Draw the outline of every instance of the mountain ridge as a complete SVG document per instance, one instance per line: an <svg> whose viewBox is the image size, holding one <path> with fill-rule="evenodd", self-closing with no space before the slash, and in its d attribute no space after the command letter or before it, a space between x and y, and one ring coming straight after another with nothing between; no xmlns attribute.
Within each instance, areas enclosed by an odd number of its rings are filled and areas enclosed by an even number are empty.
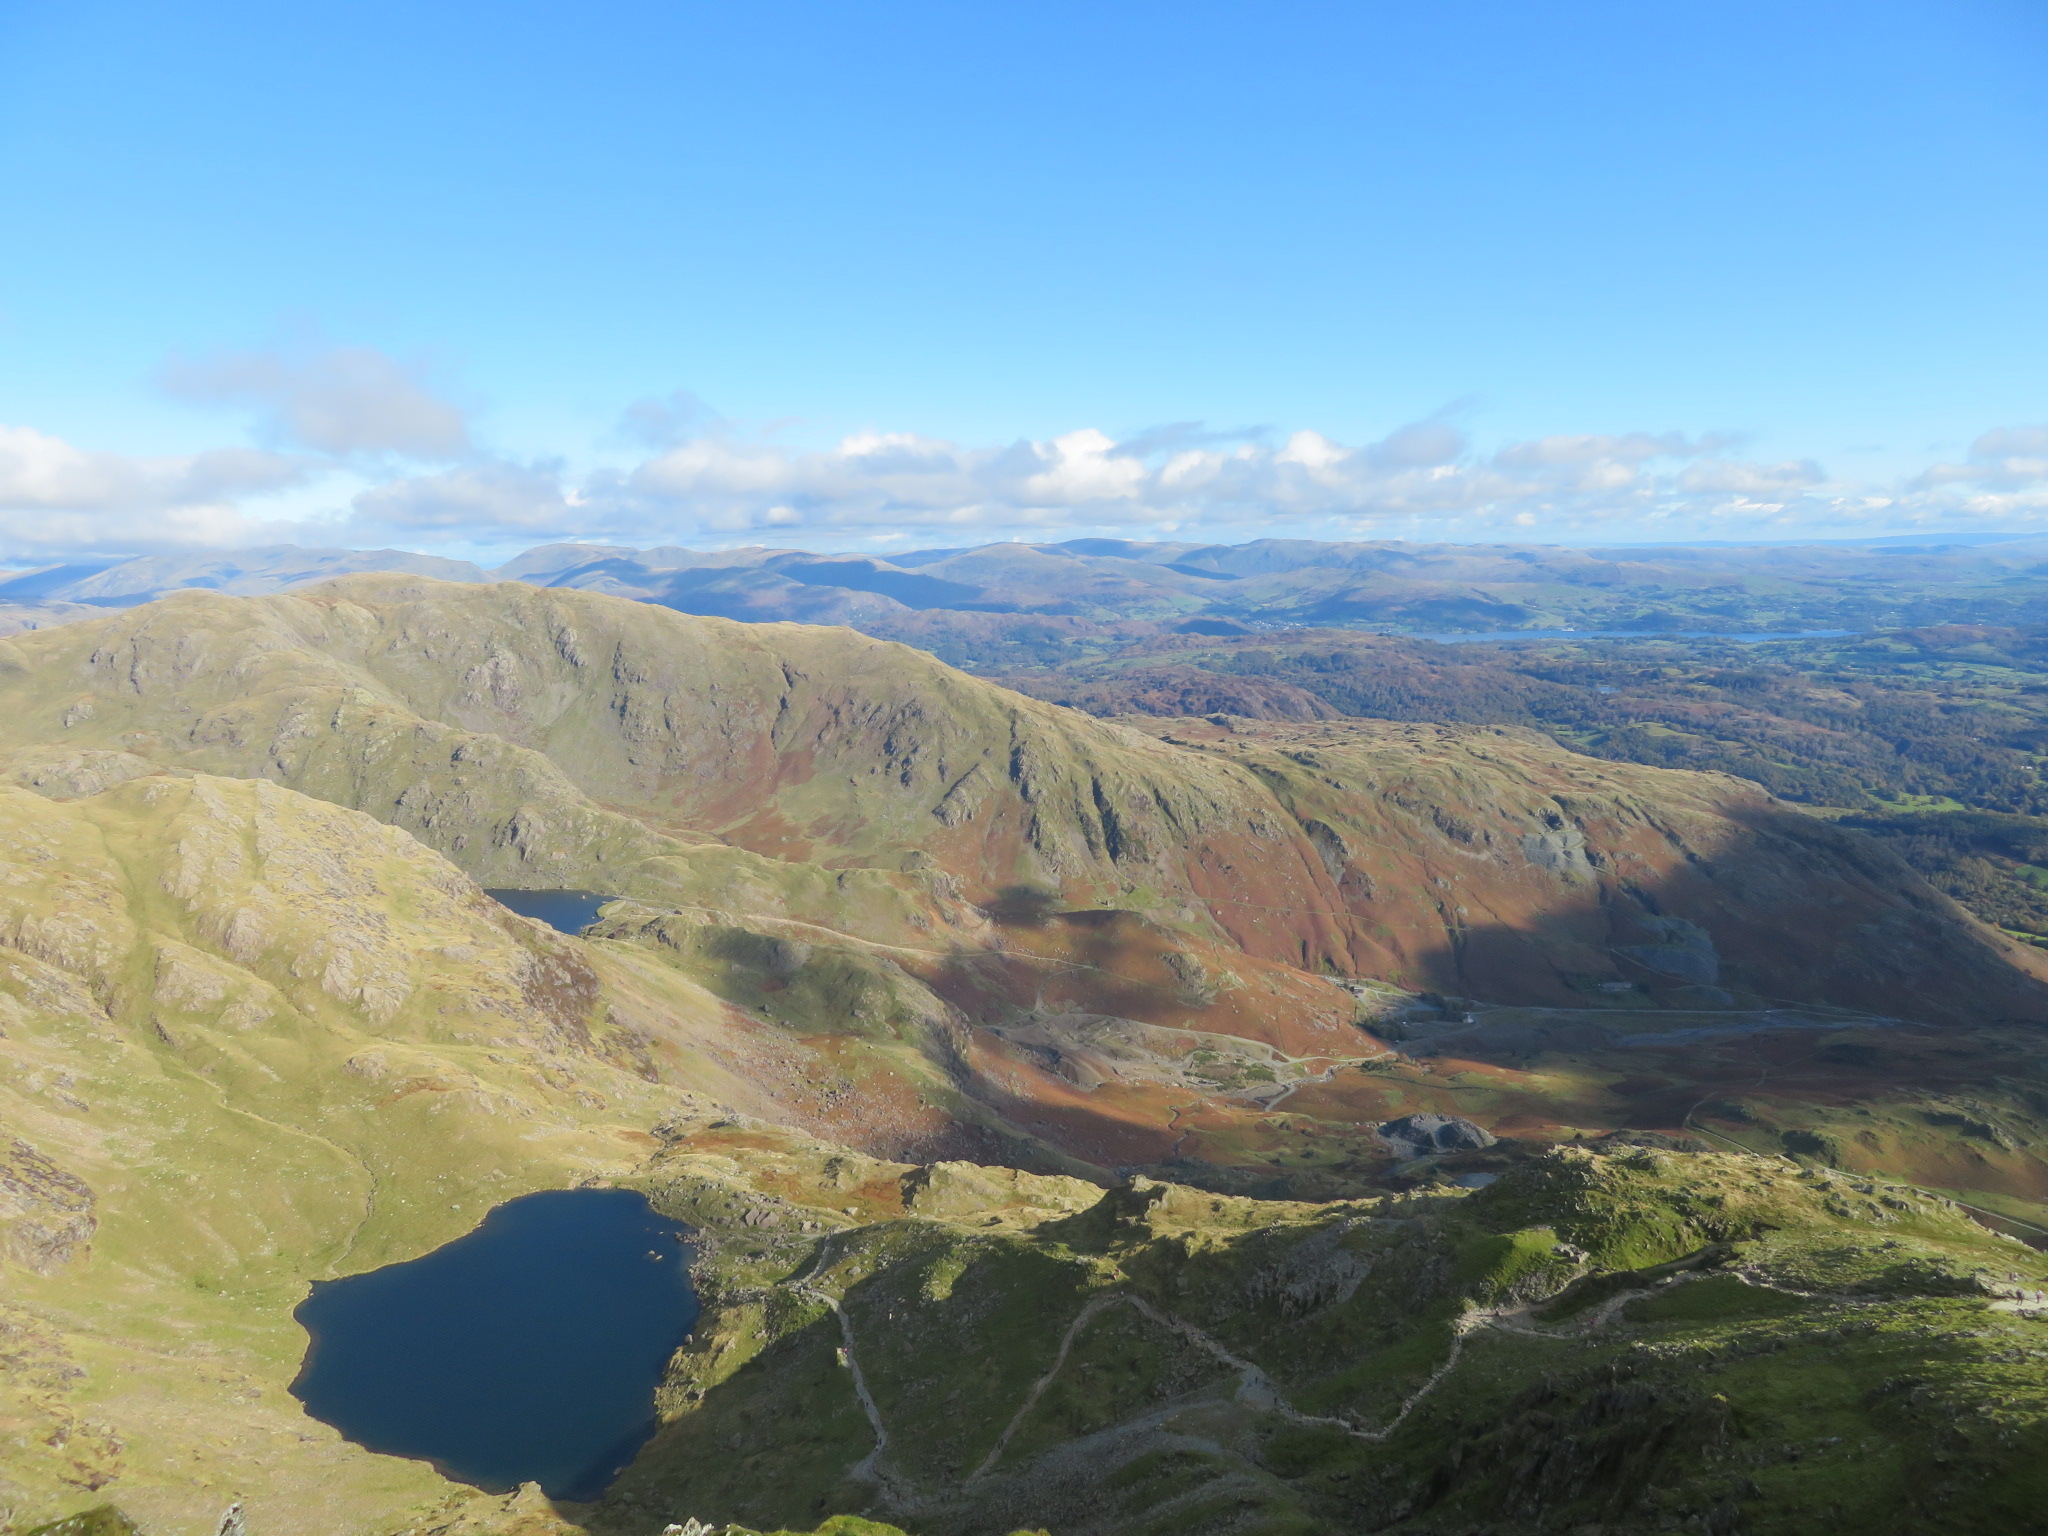
<svg viewBox="0 0 2048 1536"><path fill-rule="evenodd" d="M361 575L295 597L237 598L197 593L9 642L0 693L15 718L0 733L31 783L62 776L43 743L102 753L200 769L269 777L406 827L491 884L589 885L612 893L746 907L897 939L934 930L976 934L1005 899L1133 908L1197 938L1310 970L1369 975L1387 962L1373 930L1432 924L1434 951L1455 952L1464 921L1425 891L1479 880L1497 905L1627 899L1722 845L1782 846L1763 888L1800 888L1799 865L1816 857L1875 901L1881 888L1912 892L1908 910L2019 976L2039 977L2042 961L1968 920L1885 857L1730 780L1597 763L1553 747L1533 733L1332 721L1310 726L1185 724L1142 732L998 690L901 647L822 628L735 625L590 594ZM1450 754L1434 780L1396 792L1425 810L1340 833L1347 811L1413 771L1425 741ZM1351 845L1412 846L1425 864L1385 895ZM1353 790L1316 788L1315 743L1352 755ZM1766 996L1810 996L1805 963L1779 962L1758 984ZM1690 835L1658 822L1659 802L1709 817ZM1501 773L1549 776L1551 790L1508 789ZM1545 838L1587 841L1592 855L1545 853ZM1917 1005L1940 1013L1940 988L1920 988ZM1424 971L1430 985L1456 987L1458 973ZM1515 900L1496 891L1500 878L1531 891ZM53 674L77 679L77 692L42 684ZM1996 996L1988 971L1970 987Z"/></svg>
<svg viewBox="0 0 2048 1536"><path fill-rule="evenodd" d="M367 573L276 596L190 591L0 643L0 1266L1 1493L13 1509L79 1509L114 1498L155 1536L201 1536L230 1484L277 1536L632 1536L686 1516L799 1526L870 1508L933 1536L1049 1521L1068 1532L1402 1529L1414 1536L1531 1536L1558 1509L1608 1526L1669 1520L1798 1536L1829 1508L1884 1509L1916 1533L1965 1508L1988 1530L2035 1499L2041 1426L2028 1297L2048 1276L2022 1246L1900 1177L1948 1188L2017 1231L2048 1220L2038 1052L2048 961L1971 919L1881 849L1730 778L1585 758L1528 729L1354 720L1092 719L851 630L703 618L598 593ZM307 1281L419 1256L515 1194L592 1182L639 1189L698 1234L705 1320L663 1379L656 1440L597 1505L480 1496L309 1423L287 1393L304 1341L288 1318ZM479 881L611 896L581 937L558 934L492 903Z"/></svg>

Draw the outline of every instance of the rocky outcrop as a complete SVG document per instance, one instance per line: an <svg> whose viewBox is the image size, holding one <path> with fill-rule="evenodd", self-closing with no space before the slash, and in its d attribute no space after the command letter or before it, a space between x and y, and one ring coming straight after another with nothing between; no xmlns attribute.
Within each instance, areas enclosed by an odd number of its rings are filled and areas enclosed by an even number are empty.
<svg viewBox="0 0 2048 1536"><path fill-rule="evenodd" d="M28 1529L23 1536L142 1536L137 1526L117 1505L101 1504Z"/></svg>
<svg viewBox="0 0 2048 1536"><path fill-rule="evenodd" d="M1460 1117L1421 1112L1385 1122L1376 1129L1377 1137L1400 1158L1407 1159L1484 1148L1495 1145L1497 1138L1474 1122Z"/></svg>
<svg viewBox="0 0 2048 1536"><path fill-rule="evenodd" d="M16 1137L0 1144L0 1262L13 1262L41 1274L51 1273L82 1255L96 1228L94 1192L83 1179L56 1166L38 1150Z"/></svg>

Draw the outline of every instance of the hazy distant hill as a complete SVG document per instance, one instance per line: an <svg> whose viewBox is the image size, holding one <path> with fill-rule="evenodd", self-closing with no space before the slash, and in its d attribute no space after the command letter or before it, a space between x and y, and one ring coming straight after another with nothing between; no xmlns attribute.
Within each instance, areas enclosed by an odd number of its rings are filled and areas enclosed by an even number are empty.
<svg viewBox="0 0 2048 1536"><path fill-rule="evenodd" d="M1362 625L1428 632L1570 626L1732 632L1808 628L1869 628L1950 620L2048 618L2048 549L2036 540L1986 545L1842 545L1622 549L1265 540L1234 546L1082 539L1063 543L910 551L884 557L754 549L716 553L555 546L523 556L497 573L551 585L578 586L731 618L842 622L921 644L935 632L931 614L1057 617L1095 625L1141 624L1214 633L1257 624ZM961 622L959 636L1004 635L1008 625Z"/></svg>
<svg viewBox="0 0 2048 1536"><path fill-rule="evenodd" d="M106 607L131 606L176 590L195 588L243 594L267 593L356 572L393 571L427 575L450 581L481 581L485 573L471 562L391 549L372 550L310 549L287 545L243 550L139 557L127 560L64 565L26 572L0 581L0 604L68 602Z"/></svg>
<svg viewBox="0 0 2048 1536"><path fill-rule="evenodd" d="M1950 622L2048 621L2048 545L2032 539L1990 544L1829 544L1716 548L1620 548L1262 540L1236 546L1081 539L1057 543L907 551L881 557L758 547L716 551L559 543L525 552L488 575L648 601L690 613L755 621L843 624L931 649L949 661L1008 665L1056 659L1049 648L1179 631L1220 635L1273 625L1377 627L1413 633L1567 627L1727 632L1895 627ZM487 577L475 565L405 552L278 548L53 567L0 582L0 606L62 602L123 606L191 586L255 595L347 573L386 570L468 582Z"/></svg>

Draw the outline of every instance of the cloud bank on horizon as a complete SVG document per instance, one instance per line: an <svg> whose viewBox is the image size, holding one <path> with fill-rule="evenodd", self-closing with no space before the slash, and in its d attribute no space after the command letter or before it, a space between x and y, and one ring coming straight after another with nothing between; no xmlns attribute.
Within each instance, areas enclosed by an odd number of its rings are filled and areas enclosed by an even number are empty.
<svg viewBox="0 0 2048 1536"><path fill-rule="evenodd" d="M1461 429L1439 418L1408 424L1371 443L1342 444L1314 430L1214 432L1183 422L1121 437L1087 426L1044 440L973 446L902 431L853 433L826 447L794 447L720 419L687 393L630 406L621 427L642 445L637 459L572 470L562 457L517 458L479 446L466 413L429 384L422 367L367 347L328 347L173 361L159 382L175 398L247 412L254 442L182 455L139 456L77 445L28 425L0 425L0 556L17 562L290 542L424 548L568 540L713 546L762 540L881 550L907 539L979 542L1092 534L1224 541L1269 536L1528 542L1830 537L1891 533L2048 528L2048 424L1990 426L1959 462L1939 462L1890 485L1835 480L1813 460L1754 461L1736 436L1651 432L1549 436L1481 451Z"/></svg>

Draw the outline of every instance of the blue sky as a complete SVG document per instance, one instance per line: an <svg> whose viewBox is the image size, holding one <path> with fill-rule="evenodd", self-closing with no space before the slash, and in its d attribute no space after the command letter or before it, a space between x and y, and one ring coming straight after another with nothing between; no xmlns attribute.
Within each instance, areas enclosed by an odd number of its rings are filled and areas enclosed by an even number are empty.
<svg viewBox="0 0 2048 1536"><path fill-rule="evenodd" d="M0 250L0 556L33 562L83 552L281 540L507 552L552 537L873 548L1111 531L1134 537L1699 538L2019 527L2048 523L2048 9L2036 3L1437 3L752 4L0 3L0 154L15 220Z"/></svg>

